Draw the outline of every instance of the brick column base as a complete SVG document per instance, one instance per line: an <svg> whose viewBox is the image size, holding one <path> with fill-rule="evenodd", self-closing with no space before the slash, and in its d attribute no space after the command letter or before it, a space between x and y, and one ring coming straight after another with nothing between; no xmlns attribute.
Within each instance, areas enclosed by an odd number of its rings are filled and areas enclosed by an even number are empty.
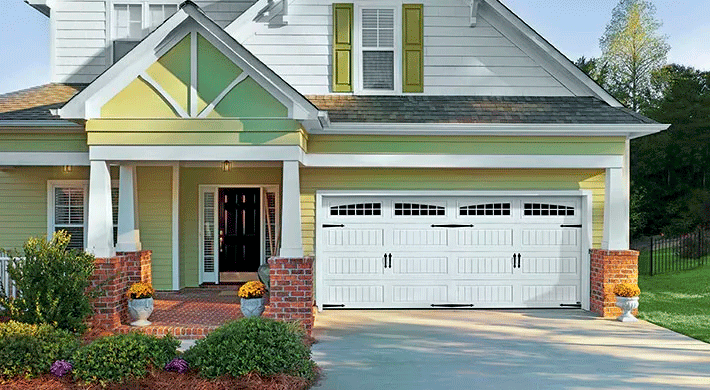
<svg viewBox="0 0 710 390"><path fill-rule="evenodd" d="M273 258L269 261L270 269L270 279L269 306L264 313L265 317L283 321L300 321L310 337L314 322L313 306L314 302L313 285L313 258Z"/></svg>
<svg viewBox="0 0 710 390"><path fill-rule="evenodd" d="M95 263L96 269L92 278L92 287L100 287L104 294L93 300L94 315L90 319L93 327L111 330L118 328L122 322L128 322L126 290L134 283L139 282L152 283L151 251L142 251L140 252L132 252L118 253L116 257L108 258L96 258Z"/></svg>
<svg viewBox="0 0 710 390"><path fill-rule="evenodd" d="M638 262L639 252L635 251L612 251L596 249L590 250L591 264L591 300L590 304L592 312L596 313L604 317L616 317L622 314L621 309L615 306L616 298L613 292L614 286L621 283L638 283Z"/></svg>

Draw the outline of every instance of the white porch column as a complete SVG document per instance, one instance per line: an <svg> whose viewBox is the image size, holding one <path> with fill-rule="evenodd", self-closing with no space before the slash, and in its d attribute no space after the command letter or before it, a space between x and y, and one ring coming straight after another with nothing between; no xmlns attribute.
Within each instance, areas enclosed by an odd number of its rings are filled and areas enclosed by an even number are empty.
<svg viewBox="0 0 710 390"><path fill-rule="evenodd" d="M629 250L629 199L628 182L623 168L608 168L606 172L604 223L603 237L602 242L602 249L609 250Z"/></svg>
<svg viewBox="0 0 710 390"><path fill-rule="evenodd" d="M120 172L118 210L118 234L116 250L120 252L136 252L142 249L140 238L137 202L137 187L136 168L132 165L120 165Z"/></svg>
<svg viewBox="0 0 710 390"><path fill-rule="evenodd" d="M113 243L113 224L110 169L109 164L105 161L90 161L90 168L89 197L88 208L87 241L86 250L91 253L100 258L112 257L115 256L115 249Z"/></svg>
<svg viewBox="0 0 710 390"><path fill-rule="evenodd" d="M300 192L299 161L283 161L282 186L283 197L282 212L282 230L281 247L279 256L289 258L298 258L303 257L303 251L301 225Z"/></svg>

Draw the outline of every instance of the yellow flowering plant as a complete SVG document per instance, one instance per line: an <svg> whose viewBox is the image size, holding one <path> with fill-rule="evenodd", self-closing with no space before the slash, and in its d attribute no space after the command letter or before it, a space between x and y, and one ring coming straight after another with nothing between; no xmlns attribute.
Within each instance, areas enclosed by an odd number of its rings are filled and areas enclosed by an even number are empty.
<svg viewBox="0 0 710 390"><path fill-rule="evenodd" d="M126 294L129 299L137 299L152 298L155 293L155 291L151 285L152 284L142 282L138 282L133 284L129 289Z"/></svg>
<svg viewBox="0 0 710 390"><path fill-rule="evenodd" d="M640 288L635 284L623 283L621 284L617 284L614 288L614 294L621 297L635 297L640 295Z"/></svg>
<svg viewBox="0 0 710 390"><path fill-rule="evenodd" d="M264 284L259 281L250 281L239 288L238 293L238 297L247 299L251 298L259 298L263 297L266 293L266 288Z"/></svg>

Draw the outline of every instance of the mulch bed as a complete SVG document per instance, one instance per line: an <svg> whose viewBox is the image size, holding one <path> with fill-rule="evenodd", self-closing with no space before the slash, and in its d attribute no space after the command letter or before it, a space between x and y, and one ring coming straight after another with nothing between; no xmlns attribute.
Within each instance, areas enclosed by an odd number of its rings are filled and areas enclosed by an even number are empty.
<svg viewBox="0 0 710 390"><path fill-rule="evenodd" d="M51 375L47 375L32 379L17 379L0 383L0 389L7 390L24 390L28 389L37 390L134 390L143 389L154 390L298 390L307 389L310 384L303 378L283 375L279 376L264 378L257 375L250 375L239 378L226 378L211 380L200 378L197 373L178 374L173 372L162 372L153 373L144 378L132 379L120 384L109 384L104 387L99 384L88 385L75 383L69 378L57 378Z"/></svg>

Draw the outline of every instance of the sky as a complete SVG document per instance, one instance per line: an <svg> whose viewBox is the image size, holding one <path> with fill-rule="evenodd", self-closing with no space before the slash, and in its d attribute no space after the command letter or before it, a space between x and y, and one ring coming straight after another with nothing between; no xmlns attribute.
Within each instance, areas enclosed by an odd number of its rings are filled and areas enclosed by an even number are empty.
<svg viewBox="0 0 710 390"><path fill-rule="evenodd" d="M570 59L574 61L581 56L596 57L600 56L599 41L611 17L612 11L618 0L500 0ZM0 94L50 82L49 66L49 19L20 0L0 0ZM703 70L710 70L710 5L707 0L654 0L657 10L657 18L663 22L661 33L667 35L671 46L668 61L690 66Z"/></svg>

